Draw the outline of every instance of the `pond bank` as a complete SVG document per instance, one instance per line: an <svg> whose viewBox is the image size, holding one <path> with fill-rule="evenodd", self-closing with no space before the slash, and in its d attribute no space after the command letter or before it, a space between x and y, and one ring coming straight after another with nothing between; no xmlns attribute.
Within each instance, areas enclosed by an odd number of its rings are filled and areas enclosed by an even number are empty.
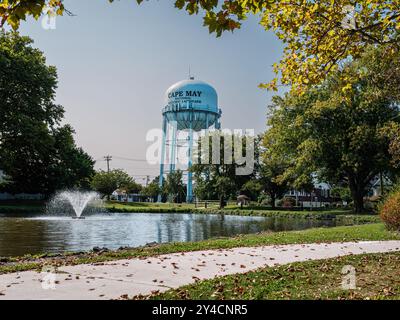
<svg viewBox="0 0 400 320"><path fill-rule="evenodd" d="M55 254L28 255L21 257L0 258L0 274L26 270L40 269L45 265L56 265L54 266L85 264L86 263L100 263L113 260L150 257L170 253L195 251L217 249L226 249L238 247L263 246L267 245L320 243L358 241L369 241L400 240L400 236L398 233L387 231L383 224L366 224L361 225L327 228L321 228L309 229L301 231L293 231L270 233L264 233L244 235L228 238L217 238L196 242L181 242L162 244L154 244L147 246L136 248L122 248L112 251L112 250L96 248L96 250L86 252Z"/></svg>
<svg viewBox="0 0 400 320"><path fill-rule="evenodd" d="M323 220L334 219L351 223L377 223L381 221L378 215L369 213L361 214L355 214L348 210L333 210L297 211L272 209L246 208L242 209L238 208L227 208L222 210L214 208L207 209L201 208L195 208L194 205L189 205L185 204L179 205L155 204L150 205L146 204L112 203L106 203L106 207L110 212L129 213L182 213L205 214L219 214L245 216L279 217L290 218L298 218Z"/></svg>
<svg viewBox="0 0 400 320"><path fill-rule="evenodd" d="M292 218L317 219L321 220L328 219L336 219L342 221L353 221L356 223L377 223L381 221L378 215L369 213L361 214L355 214L350 210L338 209L332 210L298 211L271 209L267 209L260 207L253 207L241 209L236 207L230 206L222 210L215 208L203 209L205 208L197 208L192 204L169 204L147 203L129 203L107 202L104 207L110 212L119 213L182 213L205 214L218 214L248 216L279 217ZM19 204L15 203L10 204L4 203L0 203L0 214L36 214L45 212L46 206L44 203L23 203Z"/></svg>

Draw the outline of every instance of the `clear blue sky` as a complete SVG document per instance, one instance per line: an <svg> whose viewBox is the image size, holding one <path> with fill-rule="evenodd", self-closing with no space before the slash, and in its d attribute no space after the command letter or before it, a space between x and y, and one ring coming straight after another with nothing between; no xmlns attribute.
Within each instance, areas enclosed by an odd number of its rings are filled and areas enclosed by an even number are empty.
<svg viewBox="0 0 400 320"><path fill-rule="evenodd" d="M203 27L201 16L191 16L174 8L172 0L150 1L138 6L134 0L123 0L110 4L105 0L65 0L65 6L77 16L72 17L66 16L57 18L56 30L43 30L40 22L30 21L22 24L20 32L33 38L37 47L44 51L49 64L57 66L59 77L59 87L57 93L57 102L63 105L66 111L66 121L76 129L76 142L97 160L107 154L130 158L144 158L148 144L145 140L147 130L161 126L161 112L165 90L175 82L187 78L189 64L195 77L210 83L216 88L223 113L222 123L223 127L234 129L252 128L259 132L265 131L266 108L273 94L257 88L258 83L273 79L272 64L278 60L282 52L282 45L271 32L266 32L259 26L257 17L251 17L238 32L224 34L220 39L211 34ZM144 163L115 160L111 163L113 168L123 168L133 175L149 174L153 176L158 174L158 166L151 167ZM105 162L98 162L96 168L105 168Z"/></svg>

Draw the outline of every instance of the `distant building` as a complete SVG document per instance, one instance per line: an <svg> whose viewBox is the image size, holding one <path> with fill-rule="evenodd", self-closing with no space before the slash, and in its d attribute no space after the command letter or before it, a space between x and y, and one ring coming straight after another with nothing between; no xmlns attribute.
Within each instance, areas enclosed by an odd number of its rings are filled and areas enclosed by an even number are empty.
<svg viewBox="0 0 400 320"><path fill-rule="evenodd" d="M319 183L314 185L315 186L312 192L301 191L295 190L291 190L284 195L284 197L293 198L296 202L296 207L313 208L325 207L330 206L336 203L341 202L340 198L332 196L331 189L329 185L325 183Z"/></svg>
<svg viewBox="0 0 400 320"><path fill-rule="evenodd" d="M393 186L393 182L388 178L384 176L383 176L382 180L382 184L381 185L381 180L379 176L377 176L372 180L371 185L371 187L368 193L368 197L371 198L371 197L374 198L380 197L382 193L381 187L383 186L384 190L388 190Z"/></svg>
<svg viewBox="0 0 400 320"><path fill-rule="evenodd" d="M140 194L130 194L125 191L127 190L120 189L116 189L112 194L112 199L116 201L123 202L144 202L148 201L148 197L144 196Z"/></svg>

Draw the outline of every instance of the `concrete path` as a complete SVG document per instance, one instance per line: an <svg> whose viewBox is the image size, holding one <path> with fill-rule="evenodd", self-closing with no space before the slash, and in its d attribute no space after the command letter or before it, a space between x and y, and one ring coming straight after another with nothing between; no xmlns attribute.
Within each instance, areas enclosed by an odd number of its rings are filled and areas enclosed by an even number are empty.
<svg viewBox="0 0 400 320"><path fill-rule="evenodd" d="M356 242L340 243L251 247L172 254L143 259L121 260L99 264L60 267L55 275L47 273L31 271L0 275L0 299L116 299L128 295L129 297L140 294L149 294L153 291L163 291L192 283L198 279L208 279L229 274L242 273L262 267L271 266L303 261L324 259L353 254L374 253L400 251L400 241L378 241L374 242Z"/></svg>

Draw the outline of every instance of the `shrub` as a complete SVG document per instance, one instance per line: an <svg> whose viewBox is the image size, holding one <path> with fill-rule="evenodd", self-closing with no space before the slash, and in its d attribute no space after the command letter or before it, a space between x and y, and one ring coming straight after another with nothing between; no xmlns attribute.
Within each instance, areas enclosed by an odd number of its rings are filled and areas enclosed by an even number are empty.
<svg viewBox="0 0 400 320"><path fill-rule="evenodd" d="M281 201L280 205L285 208L291 208L295 207L296 203L296 200L294 198L290 197L284 197Z"/></svg>
<svg viewBox="0 0 400 320"><path fill-rule="evenodd" d="M400 231L400 190L398 187L397 189L388 195L388 196L380 207L380 216L383 221L388 229Z"/></svg>
<svg viewBox="0 0 400 320"><path fill-rule="evenodd" d="M271 205L271 200L270 196L264 193L261 193L258 198L257 200L258 204L263 205Z"/></svg>

